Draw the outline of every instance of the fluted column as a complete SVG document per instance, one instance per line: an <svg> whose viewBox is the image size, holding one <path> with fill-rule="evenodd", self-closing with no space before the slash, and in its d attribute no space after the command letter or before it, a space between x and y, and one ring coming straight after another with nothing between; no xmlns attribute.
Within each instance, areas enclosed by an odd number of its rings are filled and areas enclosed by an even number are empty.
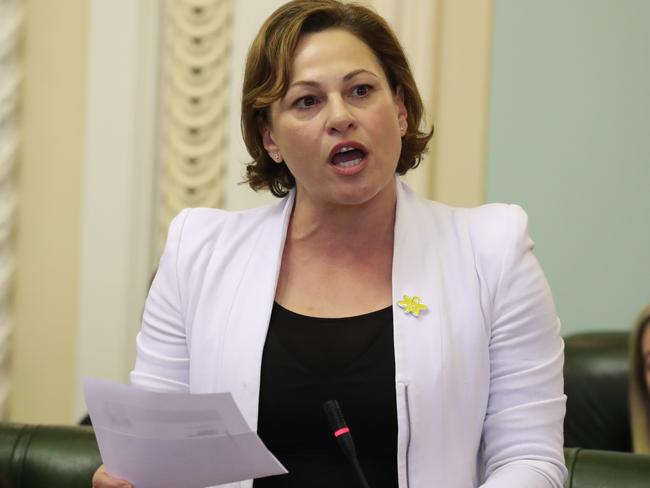
<svg viewBox="0 0 650 488"><path fill-rule="evenodd" d="M8 359L11 331L11 311L9 305L9 298L12 286L12 277L15 260L11 240L16 202L16 193L13 178L13 172L19 140L15 118L18 101L21 72L18 57L18 42L22 16L22 6L20 0L0 0L0 418L6 417L10 384L8 370Z"/></svg>
<svg viewBox="0 0 650 488"><path fill-rule="evenodd" d="M231 22L231 0L169 0L165 17L165 37L163 55L161 138L161 159L163 171L160 191L162 210L159 214L158 239L161 246L171 218L185 207L220 207L224 205L229 102L229 71Z"/></svg>

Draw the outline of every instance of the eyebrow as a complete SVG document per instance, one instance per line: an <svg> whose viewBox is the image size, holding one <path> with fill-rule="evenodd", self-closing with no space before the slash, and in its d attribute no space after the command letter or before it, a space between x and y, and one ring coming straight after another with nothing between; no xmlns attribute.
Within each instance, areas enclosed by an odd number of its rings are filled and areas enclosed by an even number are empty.
<svg viewBox="0 0 650 488"><path fill-rule="evenodd" d="M374 73L365 69L358 69L353 71L352 71L345 75L342 79L345 83L346 82L358 75L364 73L370 74L376 78L379 77ZM318 87L321 85L318 82L309 80L300 80L292 83L289 88L299 85L304 85L314 87Z"/></svg>

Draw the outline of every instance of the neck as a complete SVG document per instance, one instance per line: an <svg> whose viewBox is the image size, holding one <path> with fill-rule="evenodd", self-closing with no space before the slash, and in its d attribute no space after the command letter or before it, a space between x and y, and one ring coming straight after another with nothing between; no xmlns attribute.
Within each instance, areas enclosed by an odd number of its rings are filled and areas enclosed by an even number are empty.
<svg viewBox="0 0 650 488"><path fill-rule="evenodd" d="M331 250L341 250L373 247L392 242L394 229L396 202L396 192L395 185L389 185L384 190L368 201L358 205L322 204L315 204L307 199L302 199L299 191L296 197L296 201L289 229L288 238L295 243L322 245Z"/></svg>

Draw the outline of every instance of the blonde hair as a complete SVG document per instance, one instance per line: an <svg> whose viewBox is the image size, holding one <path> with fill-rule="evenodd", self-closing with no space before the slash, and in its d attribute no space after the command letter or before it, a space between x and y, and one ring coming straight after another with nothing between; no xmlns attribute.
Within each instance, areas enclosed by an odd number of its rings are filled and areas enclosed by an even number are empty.
<svg viewBox="0 0 650 488"><path fill-rule="evenodd" d="M641 348L641 344L644 332L650 327L650 304L640 314L630 338L630 408L630 416L633 452L637 453L650 454L650 393L646 384L644 372L645 366Z"/></svg>
<svg viewBox="0 0 650 488"><path fill-rule="evenodd" d="M284 163L275 163L265 151L259 128L261 121L272 125L268 107L286 93L295 49L302 35L332 28L345 30L357 37L373 51L382 67L393 91L401 87L407 112L407 131L402 140L402 147L396 170L401 176L418 165L434 130L426 132L420 130L424 110L422 101L406 57L396 36L384 19L370 9L354 3L343 3L337 0L295 0L281 6L266 20L249 49L245 69L242 98L241 123L243 138L249 153L254 160L247 165L245 181L255 190L269 188L273 196L284 197L295 184L295 179Z"/></svg>

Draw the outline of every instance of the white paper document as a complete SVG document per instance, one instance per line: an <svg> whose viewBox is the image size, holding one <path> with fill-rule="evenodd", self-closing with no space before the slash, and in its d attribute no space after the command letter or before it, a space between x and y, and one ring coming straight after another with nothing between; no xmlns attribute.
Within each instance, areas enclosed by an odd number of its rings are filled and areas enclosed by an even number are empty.
<svg viewBox="0 0 650 488"><path fill-rule="evenodd" d="M85 400L92 422L106 471L112 475L132 482L136 488L200 488L242 480L286 473L287 471L264 445L255 432L251 431L236 405L230 393L196 394L150 392L126 385L85 377L83 385Z"/></svg>

